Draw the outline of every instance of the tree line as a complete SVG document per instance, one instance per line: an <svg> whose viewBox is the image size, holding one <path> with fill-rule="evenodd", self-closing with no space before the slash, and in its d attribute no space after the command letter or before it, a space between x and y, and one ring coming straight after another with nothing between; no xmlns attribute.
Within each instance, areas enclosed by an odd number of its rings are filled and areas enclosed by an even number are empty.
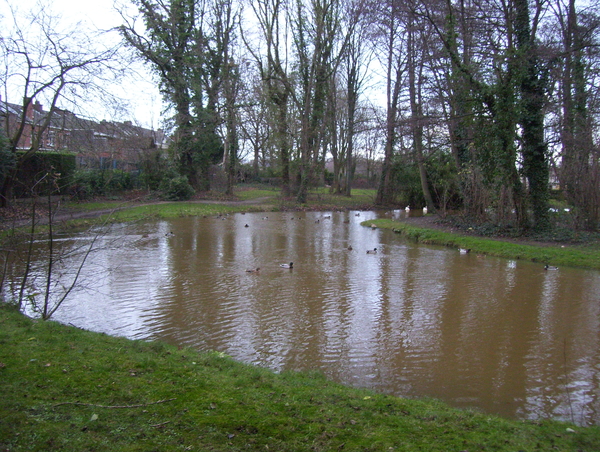
<svg viewBox="0 0 600 452"><path fill-rule="evenodd" d="M350 195L355 158L375 130L382 166L376 202L383 205L394 202L406 166L417 171L421 189L418 198L432 210L451 200L440 188L453 186L458 202L468 215L478 219L494 215L498 222L511 222L523 228L548 229L550 174L557 178L582 227L598 228L600 200L598 153L595 136L597 112L596 91L598 19L594 2L578 5L575 0L478 2L473 1L261 0L244 3L232 0L135 0L145 26L136 28L131 22L120 29L124 38L157 72L165 99L173 106L176 135L176 155L182 172L196 189L206 188L209 163L224 161L231 189L242 147L252 148L254 164L278 168L283 192L305 202L308 188L321 180L328 156L333 160L333 190ZM435 187L430 176L442 164L449 168Z"/></svg>
<svg viewBox="0 0 600 452"><path fill-rule="evenodd" d="M598 1L552 0L545 1L399 0L131 0L136 12L123 16L123 25L117 28L125 44L151 67L159 83L174 131L169 161L196 191L210 189L210 165L222 164L227 178L227 191L232 194L241 160L251 160L254 174L267 170L280 179L283 194L304 203L311 186L323 184L327 160L332 160L331 191L350 196L358 157L380 155L380 170L376 204L393 205L401 193L403 202L433 210L460 209L471 219L544 231L550 227L550 184L556 184L571 207L577 228L598 229L600 218L600 172L597 139L598 99Z"/></svg>

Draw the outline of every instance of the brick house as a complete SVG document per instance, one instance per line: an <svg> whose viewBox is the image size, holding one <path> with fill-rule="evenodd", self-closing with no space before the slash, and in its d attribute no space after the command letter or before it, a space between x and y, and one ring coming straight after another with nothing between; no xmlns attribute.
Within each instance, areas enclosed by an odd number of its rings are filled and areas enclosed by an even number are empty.
<svg viewBox="0 0 600 452"><path fill-rule="evenodd" d="M156 131L133 125L131 121L120 122L114 121L96 121L78 116L67 110L55 109L51 114L43 109L42 105L37 101L30 103L25 115L23 115L23 106L6 102L0 99L0 123L7 137L15 136L25 116L23 130L16 149L25 151L35 147L41 151L65 151L77 154L77 167L103 169L121 169L127 171L137 170L143 157L153 150L167 147L167 138L162 129ZM40 136L38 131L43 129L44 124L48 125Z"/></svg>

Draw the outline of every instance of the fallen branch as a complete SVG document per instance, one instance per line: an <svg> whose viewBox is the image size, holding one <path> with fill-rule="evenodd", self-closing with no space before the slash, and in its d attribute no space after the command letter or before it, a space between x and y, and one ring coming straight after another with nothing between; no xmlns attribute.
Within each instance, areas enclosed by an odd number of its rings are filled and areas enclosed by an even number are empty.
<svg viewBox="0 0 600 452"><path fill-rule="evenodd" d="M175 397L170 399L166 399L144 404L128 405L119 405L109 406L96 404L77 402L64 402L57 404L53 405L53 407L56 407L64 405L69 405L88 406L100 408L114 409L131 408L136 408L145 407L158 404L166 403L177 399Z"/></svg>

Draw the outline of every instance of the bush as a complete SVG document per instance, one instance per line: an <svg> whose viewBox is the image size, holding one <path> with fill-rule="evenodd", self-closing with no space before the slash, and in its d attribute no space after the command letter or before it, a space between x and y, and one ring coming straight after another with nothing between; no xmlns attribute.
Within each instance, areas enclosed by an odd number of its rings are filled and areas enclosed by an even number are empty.
<svg viewBox="0 0 600 452"><path fill-rule="evenodd" d="M38 195L59 194L64 192L65 188L69 188L71 179L76 167L76 159L74 154L70 153L46 152L37 152L22 162L18 171L14 191L15 197L26 197L31 196L33 187ZM23 153L19 151L16 156L23 155ZM8 159L7 164L13 164ZM39 182L43 179L43 183Z"/></svg>
<svg viewBox="0 0 600 452"><path fill-rule="evenodd" d="M184 175L172 178L163 180L160 185L159 189L162 193L164 199L174 201L188 200L196 193Z"/></svg>
<svg viewBox="0 0 600 452"><path fill-rule="evenodd" d="M158 190L162 181L165 179L176 177L176 171L171 166L165 155L159 149L146 155L144 159L140 163L141 170L140 179L140 184L145 188L152 190Z"/></svg>
<svg viewBox="0 0 600 452"><path fill-rule="evenodd" d="M133 179L130 173L120 170L78 170L73 174L71 187L73 195L80 199L88 199L97 196L104 196L122 192L134 188Z"/></svg>

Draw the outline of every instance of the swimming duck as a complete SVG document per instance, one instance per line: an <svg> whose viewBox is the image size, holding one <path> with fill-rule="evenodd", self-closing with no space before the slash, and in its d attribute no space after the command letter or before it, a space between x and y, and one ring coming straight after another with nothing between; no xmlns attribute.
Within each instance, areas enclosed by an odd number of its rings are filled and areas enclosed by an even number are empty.
<svg viewBox="0 0 600 452"><path fill-rule="evenodd" d="M280 264L280 267L283 268L292 269L293 267L293 262L288 263L290 264Z"/></svg>
<svg viewBox="0 0 600 452"><path fill-rule="evenodd" d="M471 250L472 249L459 248L459 253L462 254L468 254Z"/></svg>
<svg viewBox="0 0 600 452"><path fill-rule="evenodd" d="M246 270L246 272L251 273L258 273L260 272L260 268L258 267L255 269L250 269Z"/></svg>
<svg viewBox="0 0 600 452"><path fill-rule="evenodd" d="M545 265L544 269L547 270L558 270L558 267L554 266Z"/></svg>
<svg viewBox="0 0 600 452"><path fill-rule="evenodd" d="M367 254L377 254L377 248L372 249L374 250L367 250Z"/></svg>
<svg viewBox="0 0 600 452"><path fill-rule="evenodd" d="M350 244L347 248L348 251L352 251L353 249L353 248Z"/></svg>
<svg viewBox="0 0 600 452"><path fill-rule="evenodd" d="M250 226L247 224L246 223L244 227L247 228Z"/></svg>
<svg viewBox="0 0 600 452"><path fill-rule="evenodd" d="M166 237L171 237L175 235L171 230L170 232L166 233L165 236Z"/></svg>

